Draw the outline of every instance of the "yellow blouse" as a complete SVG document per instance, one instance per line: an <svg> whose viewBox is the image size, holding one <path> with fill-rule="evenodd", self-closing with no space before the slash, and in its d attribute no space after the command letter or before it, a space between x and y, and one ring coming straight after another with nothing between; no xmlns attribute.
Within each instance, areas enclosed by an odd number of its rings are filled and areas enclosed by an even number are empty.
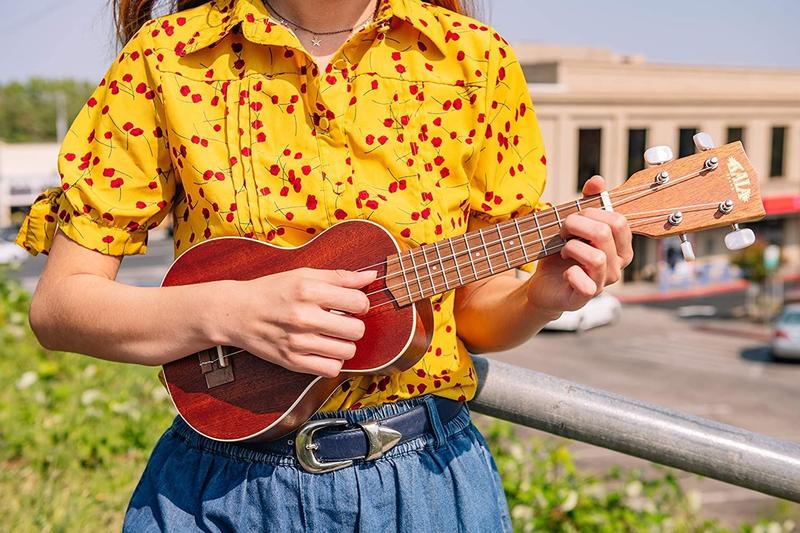
<svg viewBox="0 0 800 533"><path fill-rule="evenodd" d="M33 254L49 250L56 227L85 247L113 255L145 253L148 231L173 214L175 256L202 240L222 236L244 236L283 246L299 246L330 225L349 218L367 218L387 228L403 245L414 247L529 212L537 207L545 182L545 158L541 136L521 67L510 47L492 28L467 17L415 0L384 0L374 20L350 39L322 73L292 32L272 19L261 0L214 0L195 8L151 20L129 41L72 124L57 159L63 186L45 191L32 206L16 241ZM435 297L435 335L427 354L416 366L398 375L359 377L341 386L322 409L327 411L380 404L432 392L453 399L471 399L477 384L471 359L457 335L453 312L454 292Z"/></svg>

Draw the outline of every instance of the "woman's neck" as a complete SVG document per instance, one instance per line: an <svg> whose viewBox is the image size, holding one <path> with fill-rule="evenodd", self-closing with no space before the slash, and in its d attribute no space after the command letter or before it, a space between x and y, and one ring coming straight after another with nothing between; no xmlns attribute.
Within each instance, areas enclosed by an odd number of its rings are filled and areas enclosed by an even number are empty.
<svg viewBox="0 0 800 533"><path fill-rule="evenodd" d="M326 0L321 2L304 0L263 0L273 16L279 19L285 19L306 49L314 58L323 71L332 57L353 32L345 32L328 35L320 34L353 28L356 32L361 24L369 20L375 11L378 0ZM300 26L310 31L298 28Z"/></svg>
<svg viewBox="0 0 800 533"><path fill-rule="evenodd" d="M346 28L352 27L369 18L374 10L376 0L326 0L321 2L304 0L267 0L268 5L271 6L290 21L316 32L325 32L336 31Z"/></svg>

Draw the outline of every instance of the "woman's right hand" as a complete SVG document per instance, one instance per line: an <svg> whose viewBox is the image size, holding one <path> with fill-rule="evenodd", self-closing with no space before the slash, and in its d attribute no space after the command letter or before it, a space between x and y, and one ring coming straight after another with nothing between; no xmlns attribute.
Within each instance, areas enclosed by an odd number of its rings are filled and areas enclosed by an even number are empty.
<svg viewBox="0 0 800 533"><path fill-rule="evenodd" d="M224 299L228 303L220 308L222 312L221 323L225 344L241 348L254 355L293 371L331 377L338 376L344 362L355 355L355 342L364 335L365 327L363 321L354 316L366 313L371 305L368 297L360 289L376 279L376 271L321 270L308 268L301 268L246 281L226 282Z"/></svg>

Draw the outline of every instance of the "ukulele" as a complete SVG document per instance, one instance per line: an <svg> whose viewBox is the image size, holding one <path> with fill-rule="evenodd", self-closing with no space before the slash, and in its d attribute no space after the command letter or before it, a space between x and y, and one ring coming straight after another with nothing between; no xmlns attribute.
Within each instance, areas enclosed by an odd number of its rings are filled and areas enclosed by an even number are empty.
<svg viewBox="0 0 800 533"><path fill-rule="evenodd" d="M433 332L432 296L540 259L559 251L565 243L558 234L564 217L591 207L624 213L633 232L653 239L680 234L686 259L694 258L685 233L733 224L735 230L725 238L729 249L741 249L755 242L753 230L739 228L737 223L764 218L757 176L740 142L714 148L706 133L696 137L699 153L673 161L669 147L653 147L644 155L650 167L634 174L623 184L611 190L409 250L402 250L391 234L377 223L359 219L347 220L332 226L301 246L289 249L242 237L218 237L198 243L177 258L167 272L161 286L185 285L218 280L248 280L301 267L321 269L378 270L377 280L362 289L372 302L368 313L360 317L366 325L364 337L357 341L355 357L344 362L340 376L329 378L294 372L231 346L216 346L163 365L164 377L170 396L182 418L199 433L219 441L270 441L291 432L313 415L342 383L357 375L398 373L416 364L427 351Z"/></svg>

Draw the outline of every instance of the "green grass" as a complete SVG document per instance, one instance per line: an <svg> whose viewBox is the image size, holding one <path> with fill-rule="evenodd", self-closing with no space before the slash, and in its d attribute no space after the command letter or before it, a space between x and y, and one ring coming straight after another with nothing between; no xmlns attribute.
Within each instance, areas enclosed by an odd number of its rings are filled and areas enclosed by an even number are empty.
<svg viewBox="0 0 800 533"><path fill-rule="evenodd" d="M28 295L16 283L4 282L0 271L0 483L0 523L7 532L119 531L126 505L155 442L174 416L172 406L157 378L154 369L111 363L82 356L45 351L38 344L27 326ZM606 532L631 531L723 531L716 522L703 519L671 473L665 469L647 477L640 472L614 469L597 478L577 471L564 441L520 439L511 425L484 421L482 425L500 470L517 531L591 531ZM741 531L790 532L791 523L756 526L742 526Z"/></svg>
<svg viewBox="0 0 800 533"><path fill-rule="evenodd" d="M4 463L0 473L0 524L13 524L12 531L100 531L119 530L126 505L155 441L173 417L173 409L153 369L106 362L78 355L49 352L39 347L27 326L28 295L17 286L0 282L0 460Z"/></svg>

